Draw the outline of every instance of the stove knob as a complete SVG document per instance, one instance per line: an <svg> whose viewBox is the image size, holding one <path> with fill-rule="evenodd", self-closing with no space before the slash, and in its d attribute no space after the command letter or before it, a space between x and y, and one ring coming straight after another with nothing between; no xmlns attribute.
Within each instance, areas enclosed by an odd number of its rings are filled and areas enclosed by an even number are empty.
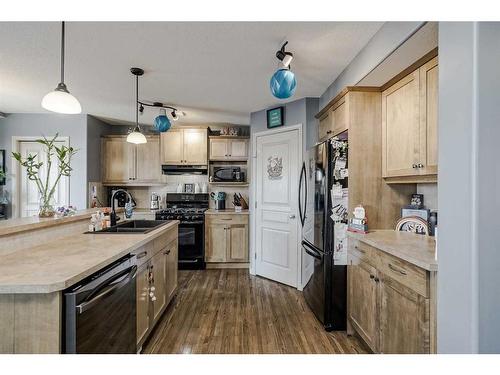
<svg viewBox="0 0 500 375"><path fill-rule="evenodd" d="M176 219L179 220L183 219L182 218L182 216L181 215L177 215Z"/></svg>

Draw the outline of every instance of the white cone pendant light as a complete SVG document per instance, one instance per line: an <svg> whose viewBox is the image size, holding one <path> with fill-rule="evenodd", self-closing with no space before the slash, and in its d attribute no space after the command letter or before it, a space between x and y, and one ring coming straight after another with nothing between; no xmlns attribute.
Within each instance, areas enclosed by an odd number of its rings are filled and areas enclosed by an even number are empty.
<svg viewBox="0 0 500 375"><path fill-rule="evenodd" d="M82 110L80 103L74 96L70 94L64 82L64 64L65 32L65 24L63 20L62 24L61 45L61 81L55 90L50 92L43 97L41 104L43 108L53 112L65 114L79 114Z"/></svg>
<svg viewBox="0 0 500 375"><path fill-rule="evenodd" d="M139 68L131 68L132 74L136 76L136 98L135 102L136 116L136 125L133 131L129 133L126 139L128 143L138 144L142 144L147 143L147 139L141 131L138 122L138 108L139 104L138 97L138 77L143 75L144 71Z"/></svg>

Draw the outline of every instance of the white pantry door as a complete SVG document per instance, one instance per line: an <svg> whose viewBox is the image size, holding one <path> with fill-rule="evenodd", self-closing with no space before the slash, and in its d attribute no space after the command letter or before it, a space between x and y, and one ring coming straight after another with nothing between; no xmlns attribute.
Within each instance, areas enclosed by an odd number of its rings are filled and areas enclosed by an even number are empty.
<svg viewBox="0 0 500 375"><path fill-rule="evenodd" d="M298 287L298 270L299 260L298 256L300 220L298 216L298 197L299 175L301 165L301 145L298 129L256 136L256 222L256 274L294 287Z"/></svg>
<svg viewBox="0 0 500 375"><path fill-rule="evenodd" d="M19 197L20 217L28 217L38 214L40 195L35 182L28 179L25 168L20 167L20 193ZM36 155L37 161L44 162L40 172L40 176L44 182L47 174L47 162L46 147L34 141L21 141L19 144L19 151L24 160L29 155ZM56 206L69 205L69 184L68 177L62 177L54 194L54 198ZM50 176L50 182L51 186L55 182L58 171L58 166L57 157L53 155L52 160L52 164ZM67 145L66 141L57 141L56 144L59 148L62 145Z"/></svg>

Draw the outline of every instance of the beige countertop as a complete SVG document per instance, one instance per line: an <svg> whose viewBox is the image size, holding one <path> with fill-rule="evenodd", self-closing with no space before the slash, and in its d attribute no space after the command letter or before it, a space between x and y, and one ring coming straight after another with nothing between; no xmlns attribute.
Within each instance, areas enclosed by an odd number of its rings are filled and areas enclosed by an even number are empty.
<svg viewBox="0 0 500 375"><path fill-rule="evenodd" d="M405 232L401 232L392 230L375 230L365 234L347 232L349 237L354 238L389 254L429 271L438 271L438 264L435 255L435 239L432 237Z"/></svg>
<svg viewBox="0 0 500 375"><path fill-rule="evenodd" d="M212 215L223 214L225 215L230 214L243 215L247 215L249 214L249 210L242 210L241 212L237 212L233 209L217 210L213 209L209 209L204 213L207 215Z"/></svg>
<svg viewBox="0 0 500 375"><path fill-rule="evenodd" d="M17 293L49 293L62 290L76 283L123 256L133 251L157 237L169 229L178 225L179 221L173 221L168 224L146 234L81 234L63 238L57 241L48 242L9 254L0 257L0 293L4 294Z"/></svg>
<svg viewBox="0 0 500 375"><path fill-rule="evenodd" d="M91 217L91 215L101 208L93 208L91 209L79 210L75 215L63 217L41 218L37 216L4 220L0 221L0 236L13 234L25 231L39 229L59 225L63 223L68 223L86 219Z"/></svg>

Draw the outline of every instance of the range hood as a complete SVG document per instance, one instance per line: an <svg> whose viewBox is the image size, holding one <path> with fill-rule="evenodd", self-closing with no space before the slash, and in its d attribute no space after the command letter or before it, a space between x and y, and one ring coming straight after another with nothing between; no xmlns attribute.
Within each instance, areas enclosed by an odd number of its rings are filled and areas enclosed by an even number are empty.
<svg viewBox="0 0 500 375"><path fill-rule="evenodd" d="M162 174L167 175L207 175L208 169L207 165L162 165Z"/></svg>

